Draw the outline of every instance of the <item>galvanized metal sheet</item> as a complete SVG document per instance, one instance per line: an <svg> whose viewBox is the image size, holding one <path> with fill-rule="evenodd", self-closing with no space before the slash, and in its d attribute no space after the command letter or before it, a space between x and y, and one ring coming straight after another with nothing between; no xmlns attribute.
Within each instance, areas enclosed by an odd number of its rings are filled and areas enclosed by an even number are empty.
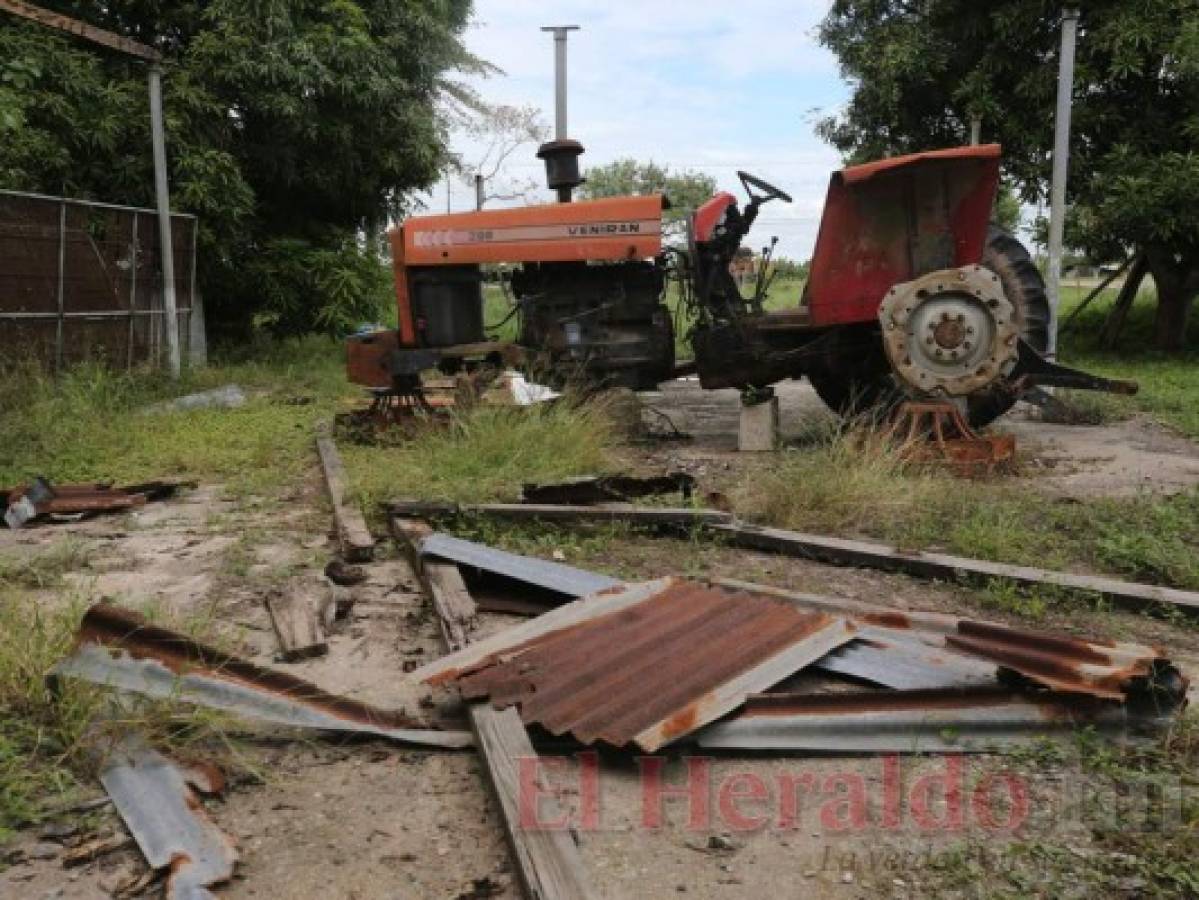
<svg viewBox="0 0 1199 900"><path fill-rule="evenodd" d="M263 668L147 622L137 613L106 603L93 605L84 616L74 651L51 670L54 675L78 678L115 689L197 704L257 719L295 727L375 735L417 745L458 748L474 745L470 732L431 730L402 712L380 709L348 698L327 693L311 683L282 672Z"/></svg>
<svg viewBox="0 0 1199 900"><path fill-rule="evenodd" d="M916 640L906 640L878 629L862 628L857 639L818 661L815 666L823 671L845 675L897 690L912 690L995 685L997 681L997 666L952 651L932 648Z"/></svg>
<svg viewBox="0 0 1199 900"><path fill-rule="evenodd" d="M102 766L100 780L149 864L156 869L169 868L165 896L177 900L205 900L214 896L206 887L231 879L238 856L233 840L216 827L189 786L183 772L173 762L133 736L124 739Z"/></svg>
<svg viewBox="0 0 1199 900"><path fill-rule="evenodd" d="M576 598L619 586L621 582L611 577L558 563L527 557L435 532L422 540L419 545L421 554L481 570Z"/></svg>
<svg viewBox="0 0 1199 900"><path fill-rule="evenodd" d="M554 734L570 733L585 744L600 741L619 747L631 743L651 752L740 707L747 695L773 686L853 638L852 628L842 619L820 613L810 613L762 595L720 588L701 581L669 578L647 593L637 585L628 589L641 592L639 601L520 642L518 637L455 673L464 697L488 697L499 708L517 704L525 723L537 722ZM571 604L585 612L591 599Z"/></svg>
<svg viewBox="0 0 1199 900"><path fill-rule="evenodd" d="M988 752L1043 739L1071 739L1081 727L1088 727L1113 740L1136 740L1147 731L1162 726L1166 720L1137 718L1128 707L1114 702L1052 694L1019 694L1000 688L967 690L897 691L816 695L767 695L751 698L742 713L699 732L695 741L704 748L827 752L946 753Z"/></svg>

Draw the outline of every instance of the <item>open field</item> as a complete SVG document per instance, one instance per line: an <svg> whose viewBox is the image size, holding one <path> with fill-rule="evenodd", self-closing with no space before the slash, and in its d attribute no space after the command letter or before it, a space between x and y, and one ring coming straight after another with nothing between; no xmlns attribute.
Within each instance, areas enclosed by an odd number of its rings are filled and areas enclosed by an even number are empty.
<svg viewBox="0 0 1199 900"><path fill-rule="evenodd" d="M55 384L22 369L0 381L0 485L41 474L55 481L195 478L201 487L180 501L75 527L0 534L0 861L0 893L34 897L63 884L77 897L141 863L136 851L122 850L67 882L57 862L23 856L47 826L65 821L60 810L95 795L92 722L104 699L92 690L47 693L44 673L65 650L82 608L102 595L141 609L190 633L228 644L269 666L273 641L260 604L264 592L316 576L331 552L313 441L316 424L363 401L344 380L338 345L315 339L253 348L173 386L154 375L120 376L84 366ZM481 410L406 442L341 446L356 497L370 510L387 497L471 500L516 499L521 483L603 472L683 467L753 521L944 548L965 554L1199 589L1199 446L1199 401L1187 387L1196 359L1098 353L1082 338L1063 346L1067 361L1143 380L1143 394L1129 401L1096 403L1090 426L1044 426L1019 415L1001 423L1019 434L1023 459L1016 475L968 483L856 448L803 385L783 386L784 428L790 447L774 460L747 458L730 451L738 407L734 391L705 396L690 383L676 383L644 400L695 438L685 443L629 443L615 410L601 403L528 410ZM310 742L266 742L227 721L170 704L151 704L128 714L165 746L202 752L234 773L234 790L215 814L247 848L241 876L226 896L259 896L286 866L298 896L375 895L398 877L423 896L456 896L485 874L513 892L494 808L479 791L475 758L382 748L370 751ZM861 856L876 842L870 834L828 842L822 833L746 835L736 858L714 860L696 885L691 834L674 827L641 840L633 831L633 781L614 775L615 831L583 838L587 866L610 873L611 897L647 889L656 897L686 886L689 896L737 897L801 876L814 897L957 891L967 896L1020 896L1081 886L1098 895L1138 884L1163 897L1195 894L1198 810L1187 800L1182 829L1165 836L1076 827L1065 834L1049 827L979 853L970 838L894 835L894 847L924 860L895 871L859 871L848 888L840 863L824 872L821 847ZM721 574L846 596L1167 645L1193 672L1199 659L1199 633L1192 622L1126 614L1086 596L925 583L730 550L708 541L658 539L627 530L504 529L464 521L461 533L633 580L665 573ZM328 657L292 668L328 687L387 705L417 701L389 694L389 675L406 661L438 654L435 633L403 563L389 558L376 565L351 631L336 639ZM1050 786L1073 777L1147 777L1194 787L1194 718L1150 753L1126 755L1085 741L1065 755L1016 757L1007 764ZM235 382L250 398L244 407L148 415L143 408L166 397ZM1106 440L1134 448L1131 456L1158 461L1134 474L1091 449ZM110 811L64 817L90 835L117 828ZM1127 342L1147 326L1148 305L1135 309ZM415 798L408 808L377 799L391 791ZM363 860L342 866L351 834ZM987 893L972 890L982 873L989 879ZM763 774L781 762L748 763ZM812 763L822 773L836 770L828 760ZM374 810L369 828L355 812Z"/></svg>

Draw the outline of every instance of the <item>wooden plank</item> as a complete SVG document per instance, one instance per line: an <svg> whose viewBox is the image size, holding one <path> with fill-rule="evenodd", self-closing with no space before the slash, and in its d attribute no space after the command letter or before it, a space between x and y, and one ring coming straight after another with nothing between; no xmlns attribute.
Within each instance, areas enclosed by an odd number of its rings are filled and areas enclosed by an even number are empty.
<svg viewBox="0 0 1199 900"><path fill-rule="evenodd" d="M395 543L405 555L413 571L419 578L422 574L424 561L419 549L420 545L424 538L433 533L433 529L426 523L416 518L406 518L395 516L388 516L388 522L389 530Z"/></svg>
<svg viewBox="0 0 1199 900"><path fill-rule="evenodd" d="M499 503L464 505L417 501L400 501L391 502L388 507L393 516L430 517L460 515L472 515L511 521L539 521L565 524L620 523L656 527L688 527L733 522L732 514L715 509L636 506L627 504L592 506L557 504L509 504Z"/></svg>
<svg viewBox="0 0 1199 900"><path fill-rule="evenodd" d="M469 706L469 715L490 782L500 804L506 833L513 851L526 896L534 900L562 900L583 899L593 896L579 852L570 833L564 829L535 829L522 826L520 807L520 768L522 761L538 759L518 712L512 707L498 712L485 703L474 703ZM550 795L542 794L539 805L542 821L556 821L563 815Z"/></svg>
<svg viewBox="0 0 1199 900"><path fill-rule="evenodd" d="M428 561L423 565L423 575L428 584L433 604L438 617L444 641L450 651L462 650L470 641L470 636L477 626L477 607L468 590L456 564Z"/></svg>
<svg viewBox="0 0 1199 900"><path fill-rule="evenodd" d="M317 448L321 459L326 483L332 504L336 528L343 555L350 562L369 561L373 555L375 541L366 525L361 509L347 500L348 490L348 479L340 456L332 439L324 435L317 437Z"/></svg>
<svg viewBox="0 0 1199 900"><path fill-rule="evenodd" d="M161 62L163 58L161 53L146 45L128 38L75 19L17 0L0 0L0 11L8 12L50 28L72 34L96 44L153 62Z"/></svg>
<svg viewBox="0 0 1199 900"><path fill-rule="evenodd" d="M923 551L908 551L877 543L737 524L716 524L709 529L737 546L835 563L897 571L924 578L952 580L1007 580L1026 587L1056 587L1098 594L1121 606L1138 609L1166 606L1191 614L1199 614L1199 593L1096 576L1075 574Z"/></svg>
<svg viewBox="0 0 1199 900"><path fill-rule="evenodd" d="M563 523L623 523L648 526L693 526L733 522L732 514L715 509L635 506L619 504L603 506L584 506L553 504L494 504L463 506L463 512L506 520L525 521L541 521Z"/></svg>
<svg viewBox="0 0 1199 900"><path fill-rule="evenodd" d="M467 710L488 778L500 806L504 826L526 896L534 900L584 900L592 895L580 855L570 833L563 829L541 829L528 827L521 817L521 767L538 758L518 713L513 707L498 712L485 702L467 704ZM439 618L445 643L451 651L467 648L477 609L455 564L424 561L423 580ZM547 791L540 796L539 808L543 821L557 821L563 814Z"/></svg>
<svg viewBox="0 0 1199 900"><path fill-rule="evenodd" d="M328 652L328 643L317 610L305 595L274 593L265 597L264 602L279 644L281 660L293 662L324 655Z"/></svg>

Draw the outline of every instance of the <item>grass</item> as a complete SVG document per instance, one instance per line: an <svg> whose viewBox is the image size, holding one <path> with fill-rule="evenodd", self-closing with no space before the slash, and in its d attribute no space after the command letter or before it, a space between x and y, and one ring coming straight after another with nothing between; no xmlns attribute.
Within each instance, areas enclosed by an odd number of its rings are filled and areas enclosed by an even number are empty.
<svg viewBox="0 0 1199 900"><path fill-rule="evenodd" d="M1116 294L1116 289L1109 289L1106 296L1096 301L1080 314L1074 326L1062 339L1062 362L1111 377L1131 378L1139 382L1142 391L1134 398L1104 397L1101 402L1117 415L1143 411L1191 437L1199 439L1199 403L1195 396L1195 372L1199 359L1199 314L1192 315L1187 334L1187 346L1193 348L1181 353L1167 354L1153 349L1153 318L1157 299L1152 289L1142 290L1130 312L1119 346L1116 350L1103 350L1098 345L1098 336ZM1062 321L1076 308L1088 291L1083 288L1071 287L1063 290Z"/></svg>
<svg viewBox="0 0 1199 900"><path fill-rule="evenodd" d="M65 573L87 568L91 555L91 548L84 542L68 537L32 554L0 554L0 584L18 588L33 589L51 589L61 587Z"/></svg>
<svg viewBox="0 0 1199 900"><path fill-rule="evenodd" d="M209 710L122 694L119 704L108 691L75 679L50 679L52 667L69 653L88 600L80 593L62 593L49 603L44 595L6 584L0 590L0 844L11 838L16 829L51 818L87 795L95 795L94 778L108 748L116 739L133 731L144 735L153 744L183 751L202 745L205 758L221 760L227 770L233 763L225 716ZM219 647L225 644L210 615L172 616L153 604L140 610L148 619Z"/></svg>
<svg viewBox="0 0 1199 900"><path fill-rule="evenodd" d="M342 445L342 455L360 501L367 510L376 508L381 501L394 498L427 499L483 502L516 499L523 483L602 473L619 469L619 432L603 399L583 405L568 401L528 408L482 407L455 415L446 427L422 431L413 438L374 446Z"/></svg>
<svg viewBox="0 0 1199 900"><path fill-rule="evenodd" d="M1150 745L1116 745L1085 730L1078 733L1074 747L1055 745L1052 752L1016 751L1007 756L1015 767L1070 769L1084 780L1071 782L1074 795L1063 799L1080 805L1088 841L1024 835L1007 844L995 841L956 844L933 856L919 873L922 893L931 896L950 894L963 897L1020 898L1031 896L1108 896L1193 897L1199 895L1199 805L1194 798L1199 762L1199 716L1192 712L1182 717L1166 734ZM1121 805L1133 814L1127 817Z"/></svg>
<svg viewBox="0 0 1199 900"><path fill-rule="evenodd" d="M226 482L234 492L287 490L311 464L312 427L317 419L331 415L347 392L339 350L331 340L314 340L248 349L240 359L187 375L177 384L154 372L115 373L93 364L74 368L56 381L27 366L11 366L0 372L0 432L6 436L0 448L0 485L18 484L42 474L54 482L104 481L131 482L159 477L191 477ZM165 399L232 383L240 384L250 398L242 408L144 414L145 406Z"/></svg>
<svg viewBox="0 0 1199 900"><path fill-rule="evenodd" d="M45 681L51 666L67 652L82 609L78 602L50 610L21 593L7 587L0 591L0 842L10 836L14 828L38 819L48 802L59 801L81 791L81 777L88 768L83 752L87 730L101 708L99 692L78 683L65 683L53 694Z"/></svg>
<svg viewBox="0 0 1199 900"><path fill-rule="evenodd" d="M861 535L915 550L935 546L952 553L1049 568L1088 569L1184 588L1199 589L1199 489L1168 497L1145 495L1124 499L1111 498L1082 502L1048 502L1034 490L1005 481L963 481L935 467L916 466L854 427L833 426L811 436L809 444L782 453L778 459L745 474L731 493L739 513L761 523L803 531ZM1001 593L991 596L996 603L1004 601Z"/></svg>

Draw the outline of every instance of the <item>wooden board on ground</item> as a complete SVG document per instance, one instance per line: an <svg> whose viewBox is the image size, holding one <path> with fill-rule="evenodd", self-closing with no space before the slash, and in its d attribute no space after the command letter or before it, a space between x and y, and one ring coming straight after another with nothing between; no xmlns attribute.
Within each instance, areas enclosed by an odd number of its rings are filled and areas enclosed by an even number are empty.
<svg viewBox="0 0 1199 900"><path fill-rule="evenodd" d="M468 704L468 713L491 785L499 802L506 832L526 895L533 900L579 900L592 896L578 849L568 831L559 829L538 829L526 827L521 816L521 761L536 760L537 756L518 713L513 707L498 712L485 702ZM463 649L469 642L476 615L475 605L456 565L426 561L421 574L440 621L445 642L451 651ZM556 820L561 814L551 796L542 793L539 809L548 820Z"/></svg>
<svg viewBox="0 0 1199 900"><path fill-rule="evenodd" d="M333 440L325 434L317 437L317 445L332 506L338 538L345 558L352 562L370 561L374 550L374 539L366 525L362 512L357 506L347 500L348 481L344 467Z"/></svg>
<svg viewBox="0 0 1199 900"><path fill-rule="evenodd" d="M1199 593L1096 576L1075 574L923 551L908 551L877 543L737 524L714 524L710 530L736 546L835 563L902 572L920 577L954 581L963 579L980 580L1003 579L1031 588L1062 588L1098 594L1122 606L1133 608L1173 607L1189 614L1199 614Z"/></svg>
<svg viewBox="0 0 1199 900"><path fill-rule="evenodd" d="M328 644L318 611L305 595L275 593L266 597L264 602L279 644L279 656L283 661L292 662L323 655L328 652Z"/></svg>
<svg viewBox="0 0 1199 900"><path fill-rule="evenodd" d="M519 504L497 503L460 505L448 503L396 500L387 505L391 514L400 517L445 517L457 515L479 516L510 521L536 521L566 524L619 523L650 527L687 527L733 522L732 514L718 510L686 507L661 507L614 504L598 506L547 504Z"/></svg>

